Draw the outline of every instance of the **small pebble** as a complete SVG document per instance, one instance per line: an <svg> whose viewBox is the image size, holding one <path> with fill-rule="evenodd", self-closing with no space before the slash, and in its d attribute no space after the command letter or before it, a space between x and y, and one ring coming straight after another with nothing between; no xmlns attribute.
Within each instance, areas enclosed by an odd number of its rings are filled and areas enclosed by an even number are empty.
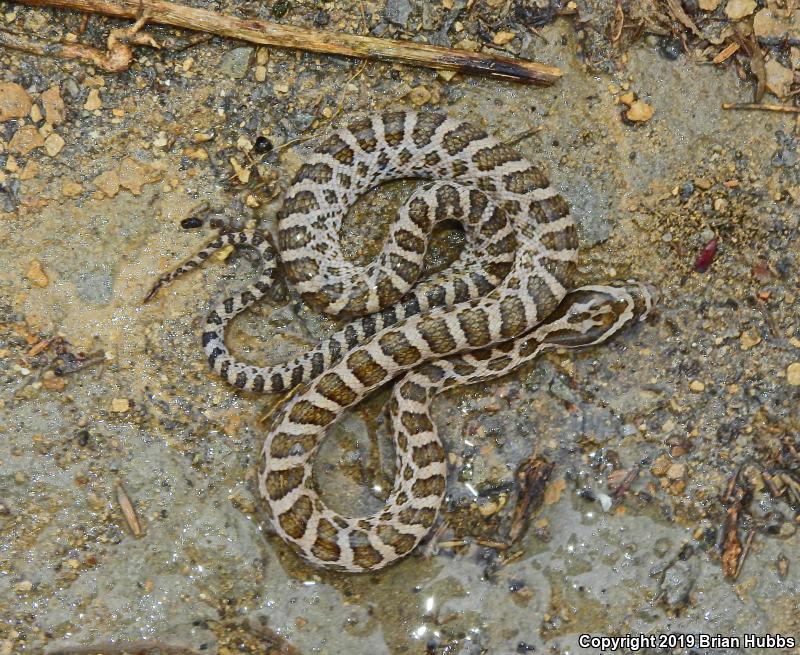
<svg viewBox="0 0 800 655"><path fill-rule="evenodd" d="M44 144L44 140L39 131L33 125L27 125L18 129L11 138L8 144L8 151L23 155L27 154L33 150L40 147Z"/></svg>
<svg viewBox="0 0 800 655"><path fill-rule="evenodd" d="M328 13L321 8L315 15L314 20L314 25L317 27L323 27L330 22L330 17Z"/></svg>
<svg viewBox="0 0 800 655"><path fill-rule="evenodd" d="M234 245L227 245L214 253L211 257L214 261L221 262L226 261L234 249Z"/></svg>
<svg viewBox="0 0 800 655"><path fill-rule="evenodd" d="M68 78L64 83L63 88L64 94L68 97L74 99L78 97L80 93L80 89L76 81L72 78Z"/></svg>
<svg viewBox="0 0 800 655"><path fill-rule="evenodd" d="M64 121L65 115L65 104L61 96L59 88L54 85L40 95L47 122L53 125L57 125Z"/></svg>
<svg viewBox="0 0 800 655"><path fill-rule="evenodd" d="M254 145L254 149L257 154L263 154L269 152L273 149L273 144L269 139L262 135L256 138Z"/></svg>
<svg viewBox="0 0 800 655"><path fill-rule="evenodd" d="M29 160L26 164L22 172L20 172L19 177L20 180L25 180L34 179L39 173L39 166L35 161Z"/></svg>
<svg viewBox="0 0 800 655"><path fill-rule="evenodd" d="M625 115L630 120L636 122L645 122L651 119L654 114L654 110L652 106L641 100L635 100L630 106Z"/></svg>
<svg viewBox="0 0 800 655"><path fill-rule="evenodd" d="M277 0L272 6L272 13L275 18L283 18L289 10L290 6L290 2L287 0Z"/></svg>
<svg viewBox="0 0 800 655"><path fill-rule="evenodd" d="M787 367L786 372L787 381L790 385L795 386L800 386L800 362L794 362Z"/></svg>
<svg viewBox="0 0 800 655"><path fill-rule="evenodd" d="M165 149L169 145L169 141L165 133L161 132L155 138L152 143L153 147L159 149Z"/></svg>
<svg viewBox="0 0 800 655"><path fill-rule="evenodd" d="M790 94L794 79L794 74L792 70L782 65L774 59L772 59L766 63L766 86L768 91L779 98L785 98Z"/></svg>
<svg viewBox="0 0 800 655"><path fill-rule="evenodd" d="M662 557L666 556L672 547L672 542L668 538L664 537L660 537L655 541L653 546L653 550L657 556Z"/></svg>
<svg viewBox="0 0 800 655"><path fill-rule="evenodd" d="M43 119L42 112L37 104L33 104L29 113L30 119L35 123L37 123Z"/></svg>
<svg viewBox="0 0 800 655"><path fill-rule="evenodd" d="M80 183L68 180L62 183L61 191L63 196L70 197L76 197L82 194L84 189Z"/></svg>
<svg viewBox="0 0 800 655"><path fill-rule="evenodd" d="M417 106L421 106L429 102L432 96L429 90L423 86L418 86L411 90L408 96L410 101Z"/></svg>
<svg viewBox="0 0 800 655"><path fill-rule="evenodd" d="M236 147L241 151L246 153L251 151L253 149L253 145L247 137L243 135L240 135L237 140Z"/></svg>
<svg viewBox="0 0 800 655"><path fill-rule="evenodd" d="M729 0L725 8L725 14L732 20L738 20L747 16L751 15L757 6L756 0Z"/></svg>
<svg viewBox="0 0 800 655"><path fill-rule="evenodd" d="M192 135L192 141L195 143L205 143L210 141L215 138L215 134L212 130L211 132L199 132Z"/></svg>
<svg viewBox="0 0 800 655"><path fill-rule="evenodd" d="M117 413L122 413L126 412L130 410L130 400L123 398L114 398L111 402L111 411Z"/></svg>
<svg viewBox="0 0 800 655"><path fill-rule="evenodd" d="M652 474L656 477L661 477L665 476L667 471L670 467L671 463L668 456L664 455L659 455L653 462L650 469Z"/></svg>
<svg viewBox="0 0 800 655"><path fill-rule="evenodd" d="M118 192L120 188L120 182L118 173L114 168L97 176L93 181L95 187L109 197L114 197Z"/></svg>
<svg viewBox="0 0 800 655"><path fill-rule="evenodd" d="M493 40L493 45L506 45L516 37L516 35L514 32L504 31L500 31L495 34Z"/></svg>
<svg viewBox="0 0 800 655"><path fill-rule="evenodd" d="M201 227L203 224L203 220L195 216L191 216L184 219L180 222L181 229L195 229Z"/></svg>
<svg viewBox="0 0 800 655"><path fill-rule="evenodd" d="M604 512L608 512L611 508L613 504L613 499L608 495L604 493L598 493L597 498Z"/></svg>
<svg viewBox="0 0 800 655"><path fill-rule="evenodd" d="M385 4L385 15L387 20L392 23L405 27L413 10L413 8L409 0L387 0Z"/></svg>
<svg viewBox="0 0 800 655"><path fill-rule="evenodd" d="M42 288L49 286L49 279L45 272L41 263L37 260L33 260L29 266L26 275L33 285Z"/></svg>
<svg viewBox="0 0 800 655"><path fill-rule="evenodd" d="M672 480L678 480L683 478L686 472L686 465L683 463L674 463L669 466L666 472L666 477Z"/></svg>
<svg viewBox="0 0 800 655"><path fill-rule="evenodd" d="M702 393L705 389L705 384L698 380L692 380L689 386L690 390L695 393Z"/></svg>
<svg viewBox="0 0 800 655"><path fill-rule="evenodd" d="M29 114L32 106L32 102L30 97L21 85L11 82L0 83L0 123L15 118L23 118Z"/></svg>
<svg viewBox="0 0 800 655"><path fill-rule="evenodd" d="M672 38L665 38L661 40L660 52L667 60L677 60L683 52L683 48L680 39Z"/></svg>
<svg viewBox="0 0 800 655"><path fill-rule="evenodd" d="M63 148L65 144L65 140L58 134L54 132L47 137L44 142L44 148L46 153L51 157L57 156Z"/></svg>
<svg viewBox="0 0 800 655"><path fill-rule="evenodd" d="M221 71L234 79L242 79L246 76L249 66L250 59L254 52L254 49L250 47L235 48L223 55L219 67Z"/></svg>
<svg viewBox="0 0 800 655"><path fill-rule="evenodd" d="M88 94L87 99L84 105L84 109L89 111L93 111L101 109L103 105L102 100L100 97L98 89L91 89Z"/></svg>
<svg viewBox="0 0 800 655"><path fill-rule="evenodd" d="M757 345L761 342L761 336L755 333L749 331L745 331L740 334L740 346L743 351L747 351Z"/></svg>
<svg viewBox="0 0 800 655"><path fill-rule="evenodd" d="M781 41L789 39L795 39L800 37L800 14L796 11L791 19L787 20L783 15L783 11L776 6L775 8L766 7L758 11L755 15L753 21L753 30L756 36L777 41Z"/></svg>
<svg viewBox="0 0 800 655"><path fill-rule="evenodd" d="M789 561L787 557L782 553L780 553L777 559L776 563L776 567L778 575L781 579L785 578L788 573L789 567Z"/></svg>

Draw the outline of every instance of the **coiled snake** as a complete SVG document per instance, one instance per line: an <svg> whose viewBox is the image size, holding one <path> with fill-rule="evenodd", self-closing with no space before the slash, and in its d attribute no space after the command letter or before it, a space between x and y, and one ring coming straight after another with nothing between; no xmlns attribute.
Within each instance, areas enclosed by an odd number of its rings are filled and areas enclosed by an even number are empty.
<svg viewBox="0 0 800 655"><path fill-rule="evenodd" d="M265 263L260 278L240 294L217 305L208 316L203 334L203 346L213 369L238 388L260 392L280 392L305 384L279 411L261 450L258 483L277 533L311 563L327 568L356 572L378 570L410 552L432 527L445 493L446 455L429 412L430 400L439 390L501 376L550 347L576 348L602 342L650 309L650 295L641 285L589 286L568 292L578 248L575 227L567 205L538 168L476 126L435 113L392 112L363 118L332 134L313 151L287 191L279 216L278 247L285 276L308 304L322 312L352 318L345 328L311 351L286 364L272 367L251 366L234 360L223 343L226 322L264 295L273 283L279 257L267 236L254 230L224 234L193 258L158 280L148 297L179 275L200 265L215 250L229 244L255 246ZM396 449L396 480L384 508L369 517L346 517L327 507L312 481L312 458L328 426L371 391L405 371L405 376L396 384L389 404ZM378 259L364 268L344 258L338 237L343 218L359 196L377 184L399 178L436 179L416 190L403 206ZM451 268L416 285L433 225L448 218L460 221L466 230L466 247Z"/></svg>

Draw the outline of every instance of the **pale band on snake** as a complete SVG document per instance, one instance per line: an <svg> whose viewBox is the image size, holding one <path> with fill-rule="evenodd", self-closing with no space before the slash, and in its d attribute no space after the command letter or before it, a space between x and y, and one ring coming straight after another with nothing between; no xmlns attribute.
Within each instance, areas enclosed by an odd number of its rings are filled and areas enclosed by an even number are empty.
<svg viewBox="0 0 800 655"><path fill-rule="evenodd" d="M410 553L430 529L443 502L447 459L429 410L431 399L441 390L503 376L547 349L584 347L600 343L649 313L652 300L646 287L636 283L572 288L578 237L568 206L537 167L475 125L437 113L391 112L362 118L330 134L310 155L287 190L278 218L277 252L269 237L257 231L226 232L183 265L160 277L146 298L183 273L199 266L216 250L229 244L255 247L264 263L259 279L236 296L216 305L207 318L202 340L211 367L231 384L243 390L274 393L305 385L278 410L260 455L258 484L277 534L312 564L331 569L354 572L375 571ZM389 403L396 457L396 480L384 508L370 516L346 517L328 507L313 484L313 457L329 426L373 390L402 374ZM224 343L224 327L236 315L266 294L274 284L279 260L285 276L307 304L321 312L350 319L346 326L314 349L285 364L261 368L234 360ZM339 233L345 216L359 197L380 183L403 178L432 180L415 190L402 206L379 256L367 266L359 266L343 256ZM418 283L433 226L444 220L457 220L465 228L465 247L451 267Z"/></svg>

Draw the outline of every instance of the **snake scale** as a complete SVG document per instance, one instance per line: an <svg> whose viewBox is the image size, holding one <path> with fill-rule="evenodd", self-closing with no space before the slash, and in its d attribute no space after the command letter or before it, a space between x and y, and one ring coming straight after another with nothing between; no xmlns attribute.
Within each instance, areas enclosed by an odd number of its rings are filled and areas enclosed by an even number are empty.
<svg viewBox="0 0 800 655"><path fill-rule="evenodd" d="M429 412L430 400L443 389L501 376L549 348L575 348L600 343L649 311L651 300L646 288L636 284L570 288L577 251L577 235L569 208L537 167L478 127L440 114L399 111L363 117L327 137L302 165L287 192L278 219L277 252L268 236L255 230L225 233L181 266L159 278L147 298L181 274L202 264L213 251L230 244L255 247L264 262L260 277L243 292L216 305L207 317L202 342L211 367L235 387L258 392L282 392L304 384L277 412L259 458L258 485L277 533L311 563L330 569L357 572L377 570L411 552L433 525L445 493L446 455ZM312 459L329 426L371 391L403 373L389 401L396 452L396 480L384 508L371 516L347 517L330 509L319 495L312 480ZM350 319L343 329L312 350L287 363L270 367L253 366L234 360L224 344L224 327L232 318L263 296L274 283L279 259L285 276L307 304L322 312ZM363 267L344 258L339 237L342 220L359 197L378 184L401 178L432 180L418 187L404 203L377 260ZM431 231L439 221L458 220L466 230L465 249L449 269L417 283Z"/></svg>

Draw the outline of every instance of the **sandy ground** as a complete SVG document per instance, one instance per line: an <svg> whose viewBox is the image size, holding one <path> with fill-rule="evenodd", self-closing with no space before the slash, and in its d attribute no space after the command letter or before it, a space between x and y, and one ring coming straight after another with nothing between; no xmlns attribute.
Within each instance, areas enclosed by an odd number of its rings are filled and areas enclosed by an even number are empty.
<svg viewBox="0 0 800 655"><path fill-rule="evenodd" d="M120 642L182 653L489 654L581 652L580 634L788 634L800 641L800 475L800 291L798 124L793 114L723 111L720 103L751 101L754 82L729 62L714 67L669 39L645 36L613 60L602 60L602 16L549 20L534 34L522 2L501 23L514 34L509 51L563 68L564 81L547 90L412 69L247 47L219 39L191 45L186 34L155 28L164 50L138 49L130 72L109 75L87 65L0 50L0 83L16 82L34 105L0 127L0 655L70 651L71 646L97 644L93 653L120 652ZM255 455L264 436L258 420L276 399L238 393L206 371L198 332L208 303L240 287L255 272L248 257L234 254L178 281L147 306L140 302L156 276L202 246L216 226L273 228L281 192L313 142L303 142L354 113L399 107L438 108L481 123L544 166L581 223L582 251L578 282L636 277L659 290L655 315L600 349L548 356L502 380L449 392L435 402L438 427L451 457L447 503L435 539L384 573L356 576L328 574L305 565L271 533L253 483ZM381 406L385 392L343 420L322 448L316 470L321 490L336 508L378 508L391 479L391 450ZM393 2L357 5L328 3L219 6L218 10L344 30L413 37L417 27L436 43L449 15L442 7ZM286 293L237 320L229 341L240 355L258 363L282 361L336 328ZM509 551L478 544L497 538L513 504L515 468L534 452L556 464L541 507L523 540ZM354 212L343 235L354 258L369 258L410 183L383 188ZM80 15L33 10L0 1L0 21L8 29L57 40L81 32ZM449 42L492 40L491 3L450 23ZM457 230L440 233L431 263L442 263L460 243ZM655 113L643 123L625 119L631 91ZM734 540L749 548L735 579L724 571ZM80 40L100 45L110 23L94 17ZM705 272L695 271L695 259L713 238L718 254ZM644 652L777 652L769 649L676 648ZM142 534L134 535L123 515L124 496L134 506ZM721 501L737 471L739 503ZM611 503L620 481L637 473L628 490Z"/></svg>

